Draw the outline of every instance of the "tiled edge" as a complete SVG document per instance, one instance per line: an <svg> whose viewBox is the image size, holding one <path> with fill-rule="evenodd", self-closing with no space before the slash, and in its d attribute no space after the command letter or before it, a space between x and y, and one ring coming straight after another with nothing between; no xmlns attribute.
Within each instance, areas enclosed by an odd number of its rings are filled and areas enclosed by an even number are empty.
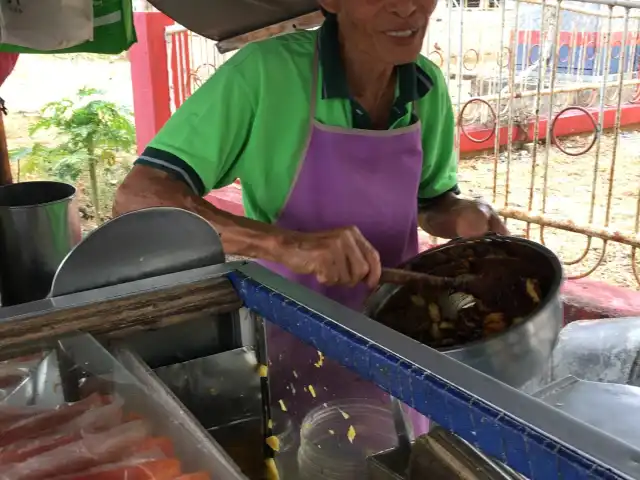
<svg viewBox="0 0 640 480"><path fill-rule="evenodd" d="M340 363L438 423L478 447L487 455L497 458L532 480L618 479L622 478L514 418L425 370L374 344L370 344L363 338L343 328L338 324L317 314L238 272L232 272L229 277L247 307Z"/></svg>

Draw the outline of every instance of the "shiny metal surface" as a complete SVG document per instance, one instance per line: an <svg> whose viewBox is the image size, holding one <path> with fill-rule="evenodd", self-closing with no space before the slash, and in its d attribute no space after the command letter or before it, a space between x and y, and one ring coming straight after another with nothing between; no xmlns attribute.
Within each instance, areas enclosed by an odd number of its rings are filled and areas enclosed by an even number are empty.
<svg viewBox="0 0 640 480"><path fill-rule="evenodd" d="M376 454L368 458L369 476L371 480L449 480L453 478L463 478L467 480L522 480L524 478L502 465L487 458L468 444L440 427L436 427L427 435L421 436L411 446L412 454L410 459L401 448L397 448Z"/></svg>
<svg viewBox="0 0 640 480"><path fill-rule="evenodd" d="M302 15L317 10L318 5L316 0L280 0L276 2L268 0L225 0L213 2L205 0L192 0L177 2L169 0L150 0L151 4L181 25L194 32L217 41L223 40Z"/></svg>
<svg viewBox="0 0 640 480"><path fill-rule="evenodd" d="M198 421L180 401L133 352L119 349L116 353L117 360L139 381L140 387L124 385L118 389L133 410L143 412L153 423L159 432L164 432L174 440L176 451L187 471L207 471L212 478L223 480L247 480L247 478L224 450L203 428ZM144 395L139 394L141 389Z"/></svg>
<svg viewBox="0 0 640 480"><path fill-rule="evenodd" d="M260 379L255 349L248 347L229 351L183 363L156 369L155 374L173 393L225 450L250 478L260 478L264 469L264 458L263 408Z"/></svg>
<svg viewBox="0 0 640 480"><path fill-rule="evenodd" d="M26 405L35 405L47 407L54 407L65 401L64 397L60 388L61 382L57 352L53 351L45 355L41 359L27 362L25 369L27 374L21 383L10 391L1 401L2 405L13 407L20 407Z"/></svg>
<svg viewBox="0 0 640 480"><path fill-rule="evenodd" d="M207 430L212 430L230 423L234 423L261 416L262 410L258 365L254 348L245 347L175 365L154 369L155 374L182 402L198 419Z"/></svg>
<svg viewBox="0 0 640 480"><path fill-rule="evenodd" d="M391 396L391 409L398 442L398 449L404 452L407 456L410 455L411 449L411 443L414 436L411 422L407 417L403 408L403 405L401 401Z"/></svg>
<svg viewBox="0 0 640 480"><path fill-rule="evenodd" d="M72 185L56 182L25 182L0 187L0 305L5 306L16 305L46 298L51 288L52 280L61 262L69 252L80 240L79 215L73 200L77 190Z"/></svg>
<svg viewBox="0 0 640 480"><path fill-rule="evenodd" d="M535 397L583 422L596 428L635 447L640 449L640 431L636 422L640 417L640 387L625 385L584 381L570 376L554 382L535 394Z"/></svg>
<svg viewBox="0 0 640 480"><path fill-rule="evenodd" d="M519 477L506 472L489 459L461 439L441 427L437 427L428 434L417 439L413 446L408 478L410 480L419 480L424 478L448 480L452 478L463 478L469 480L513 480Z"/></svg>
<svg viewBox="0 0 640 480"><path fill-rule="evenodd" d="M446 428L450 428L458 434L469 434L458 427L458 421L473 425L473 418L486 415L483 411L488 406L502 412L501 418L509 422L514 440L519 445L524 441L538 444L536 438L542 438L548 449L569 444L572 452L578 452L578 461L585 459L595 460L598 465L608 465L608 471L616 472L612 478L640 479L640 450L532 397L521 392L450 357L417 342L359 313L355 312L308 289L293 283L255 263L251 262L237 267L237 273L260 284L264 290L263 297L273 303L272 311L276 311L275 303L284 300L293 304L298 311L311 311L322 322L340 325L341 329L357 336L366 344L412 365L415 371L420 372L433 390L452 392L458 391L467 392L472 399L470 404L456 403L456 407L444 405L431 405L424 409L435 414L442 407L448 407L446 416L439 414L433 418ZM503 455L507 455L511 450L509 443L497 438L492 440L502 445ZM315 340L317 348L329 350L322 337ZM500 433L501 424L487 417L486 421ZM476 437L477 446L486 446L489 442ZM548 476L543 478L563 478L560 476ZM528 458L529 463L534 463L535 458ZM529 435L526 431L536 432Z"/></svg>
<svg viewBox="0 0 640 480"><path fill-rule="evenodd" d="M193 269L224 263L225 257L219 236L213 227L201 217L187 211L174 208L159 207L141 210L118 217L106 223L93 232L71 251L61 264L53 280L51 296L60 296ZM127 340L128 345L142 356L147 363L153 367L185 361L202 355L207 356L219 351L240 346L234 339L234 329L237 323L228 314L218 318L203 318L185 327L178 325L151 332L147 331L130 336ZM167 350L166 345L172 345L171 351Z"/></svg>
<svg viewBox="0 0 640 480"><path fill-rule="evenodd" d="M58 352L54 350L47 355L38 366L32 376L34 386L32 396L32 404L47 408L53 408L65 402L64 394L64 390L61 386L63 382L61 374L59 356Z"/></svg>
<svg viewBox="0 0 640 480"><path fill-rule="evenodd" d="M485 238L490 241L502 241L519 244L538 253L539 262L545 262L554 279L549 292L541 304L523 323L487 340L449 349L440 350L445 354L511 386L519 388L544 369L550 357L564 323L562 301L560 297L560 289L562 281L562 268L559 259L546 247L526 239L511 237L491 237ZM401 288L395 285L382 285L368 300L364 313L375 320L377 314L384 306L391 296ZM484 238L456 241L426 251L408 261L403 267L410 267L418 262L422 262L446 249L457 248L478 241L485 241Z"/></svg>
<svg viewBox="0 0 640 480"><path fill-rule="evenodd" d="M563 328L547 368L527 385L524 391L533 394L552 382L571 376L587 381L640 386L640 317L628 317L624 318L609 318L597 320L573 321Z"/></svg>
<svg viewBox="0 0 640 480"><path fill-rule="evenodd" d="M219 235L211 225L202 218L188 211L174 208L160 207L141 210L118 217L106 223L91 233L64 258L55 275L50 294L55 297L198 268L224 263L225 259Z"/></svg>
<svg viewBox="0 0 640 480"><path fill-rule="evenodd" d="M388 451L378 453L367 458L368 476L370 480L406 480L409 463L406 457L406 452L396 448Z"/></svg>

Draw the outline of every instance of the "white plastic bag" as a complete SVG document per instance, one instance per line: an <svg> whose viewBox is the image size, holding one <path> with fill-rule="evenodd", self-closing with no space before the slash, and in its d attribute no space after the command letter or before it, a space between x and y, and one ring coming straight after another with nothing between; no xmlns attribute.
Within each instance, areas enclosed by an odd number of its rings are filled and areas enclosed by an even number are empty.
<svg viewBox="0 0 640 480"><path fill-rule="evenodd" d="M15 45L45 51L62 49L77 45L93 39L93 0L0 0L0 43Z"/></svg>

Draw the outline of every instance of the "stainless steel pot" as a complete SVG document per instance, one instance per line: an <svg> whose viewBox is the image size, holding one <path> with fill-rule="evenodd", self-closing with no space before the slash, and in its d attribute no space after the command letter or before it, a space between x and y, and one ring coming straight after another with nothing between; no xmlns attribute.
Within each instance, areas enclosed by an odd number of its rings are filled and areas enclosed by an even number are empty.
<svg viewBox="0 0 640 480"><path fill-rule="evenodd" d="M446 250L458 250L463 251L471 245L481 242L500 242L514 254L519 256L518 252L547 272L546 288L539 306L521 323L500 334L489 339L440 350L447 355L511 386L519 388L541 371L549 359L563 324L563 309L560 292L563 276L561 263L555 254L544 246L526 239L491 234L481 238L454 240L444 245L426 251L406 262L400 267L428 273L442 261L442 252ZM402 287L387 284L379 287L368 300L365 307L365 314L374 319L387 303Z"/></svg>
<svg viewBox="0 0 640 480"><path fill-rule="evenodd" d="M53 278L59 265L72 248L80 241L80 218L74 199L77 190L72 186L64 183L48 181L18 183L0 187L0 301L3 306L15 305L45 298L49 292Z"/></svg>

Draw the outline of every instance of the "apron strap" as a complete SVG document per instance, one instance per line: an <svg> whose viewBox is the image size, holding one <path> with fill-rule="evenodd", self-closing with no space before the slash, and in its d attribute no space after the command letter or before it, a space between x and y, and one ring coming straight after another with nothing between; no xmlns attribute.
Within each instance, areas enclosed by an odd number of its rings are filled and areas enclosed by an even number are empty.
<svg viewBox="0 0 640 480"><path fill-rule="evenodd" d="M317 41L314 49L314 53L312 71L311 95L310 102L310 117L312 124L315 117L317 102L317 92L319 81L319 44Z"/></svg>
<svg viewBox="0 0 640 480"><path fill-rule="evenodd" d="M318 41L316 41L316 45L313 54L313 65L311 68L311 97L309 100L309 131L307 134L307 140L305 143L304 153L307 151L307 147L311 138L311 134L313 131L313 127L316 117L316 108L318 104L318 88L320 72L320 45Z"/></svg>

